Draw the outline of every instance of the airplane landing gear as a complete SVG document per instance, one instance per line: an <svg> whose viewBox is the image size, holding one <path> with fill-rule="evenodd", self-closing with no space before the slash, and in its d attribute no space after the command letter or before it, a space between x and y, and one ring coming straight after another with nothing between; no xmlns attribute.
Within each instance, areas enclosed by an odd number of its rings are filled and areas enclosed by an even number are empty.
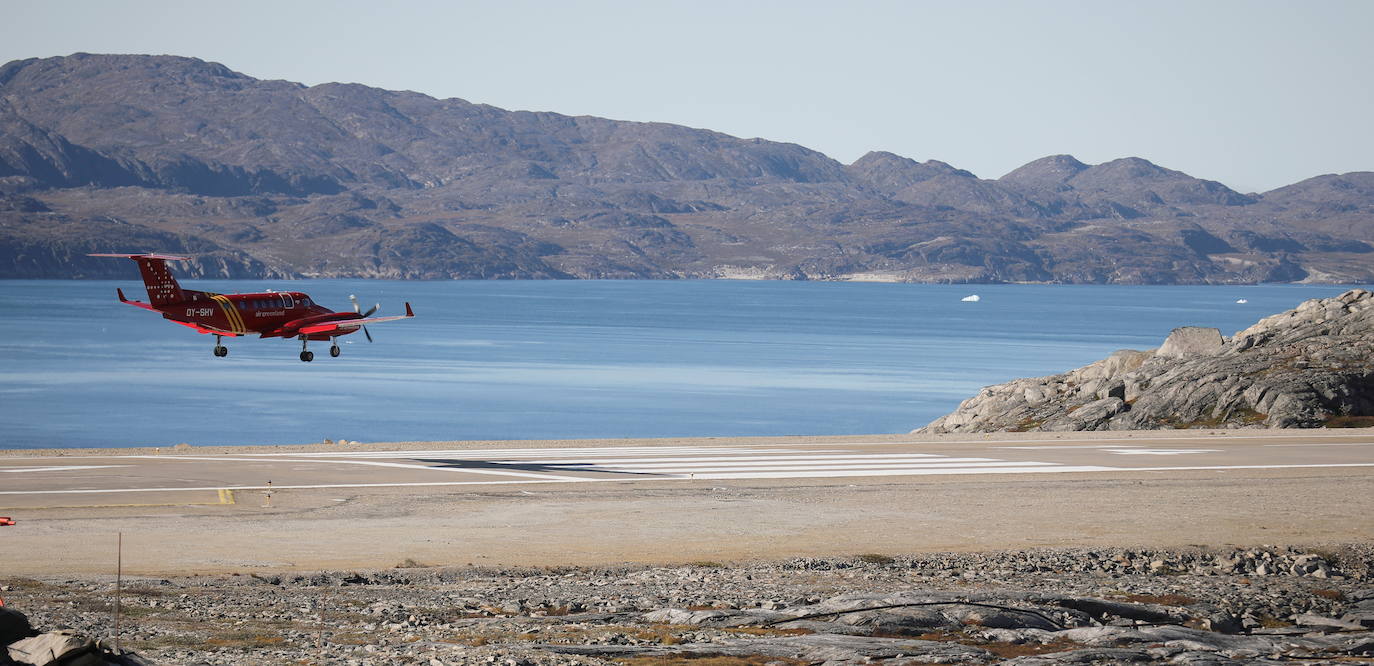
<svg viewBox="0 0 1374 666"><path fill-rule="evenodd" d="M220 343L222 336L216 334L216 344L213 350L214 357L224 357L228 355L228 349Z"/></svg>
<svg viewBox="0 0 1374 666"><path fill-rule="evenodd" d="M302 335L300 338L302 342L302 350L300 353L299 357L302 362L309 362L313 361L314 356L313 352L307 351L308 339L306 336Z"/></svg>
<svg viewBox="0 0 1374 666"><path fill-rule="evenodd" d="M341 350L336 341L331 337L331 346L329 352L330 356L337 358L341 354Z"/></svg>

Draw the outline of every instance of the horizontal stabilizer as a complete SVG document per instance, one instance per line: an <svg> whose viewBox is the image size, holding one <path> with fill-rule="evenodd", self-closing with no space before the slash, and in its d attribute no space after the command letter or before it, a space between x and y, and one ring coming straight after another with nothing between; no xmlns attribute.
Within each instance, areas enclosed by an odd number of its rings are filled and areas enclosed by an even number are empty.
<svg viewBox="0 0 1374 666"><path fill-rule="evenodd" d="M131 254L107 253L91 253L86 256L99 257L110 257L134 259L149 259L172 260L178 261L189 260L189 257L159 254L153 253Z"/></svg>
<svg viewBox="0 0 1374 666"><path fill-rule="evenodd" d="M117 288L118 299L123 303L133 306L152 311L161 311L147 303L126 298L121 288Z"/></svg>

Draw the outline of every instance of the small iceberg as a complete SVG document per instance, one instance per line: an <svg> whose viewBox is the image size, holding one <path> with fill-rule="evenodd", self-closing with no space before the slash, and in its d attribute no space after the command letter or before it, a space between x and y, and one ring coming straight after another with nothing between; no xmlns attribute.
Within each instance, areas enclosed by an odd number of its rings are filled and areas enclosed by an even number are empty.
<svg viewBox="0 0 1374 666"><path fill-rule="evenodd" d="M1249 303L1247 299L1242 298L1235 301L1238 304L1244 304Z"/></svg>
<svg viewBox="0 0 1374 666"><path fill-rule="evenodd" d="M975 294L964 297L960 300L963 302L977 302L981 300L979 295Z"/></svg>

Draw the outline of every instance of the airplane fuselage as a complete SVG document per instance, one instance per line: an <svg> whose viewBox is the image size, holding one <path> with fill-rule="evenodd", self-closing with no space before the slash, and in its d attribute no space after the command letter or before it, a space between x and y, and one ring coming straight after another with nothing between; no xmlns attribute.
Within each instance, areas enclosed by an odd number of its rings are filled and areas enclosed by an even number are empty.
<svg viewBox="0 0 1374 666"><path fill-rule="evenodd" d="M344 321L363 318L358 314L351 312L336 312L316 304L307 294L300 292L274 292L235 294L226 294L188 290L181 291L187 297L181 302L153 306L164 318L196 328L210 329L238 335L256 334L264 338L274 337L295 338L301 335L300 329L308 325L332 321ZM354 332L358 329L343 329L327 334L307 335L308 339L324 340Z"/></svg>

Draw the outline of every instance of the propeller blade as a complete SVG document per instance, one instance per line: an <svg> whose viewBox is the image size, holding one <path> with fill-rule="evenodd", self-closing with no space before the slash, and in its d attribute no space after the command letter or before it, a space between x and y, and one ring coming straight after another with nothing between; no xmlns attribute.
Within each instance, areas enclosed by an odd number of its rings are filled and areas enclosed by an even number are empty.
<svg viewBox="0 0 1374 666"><path fill-rule="evenodd" d="M365 319L372 316L372 313L376 312L376 309L381 308L382 303L377 303L365 312L363 310L360 305L357 305L357 299L356 295L350 294L348 296L349 301L353 301L353 312L355 312Z"/></svg>
<svg viewBox="0 0 1374 666"><path fill-rule="evenodd" d="M366 338L371 343L373 342L373 338L365 325L362 328Z"/></svg>

